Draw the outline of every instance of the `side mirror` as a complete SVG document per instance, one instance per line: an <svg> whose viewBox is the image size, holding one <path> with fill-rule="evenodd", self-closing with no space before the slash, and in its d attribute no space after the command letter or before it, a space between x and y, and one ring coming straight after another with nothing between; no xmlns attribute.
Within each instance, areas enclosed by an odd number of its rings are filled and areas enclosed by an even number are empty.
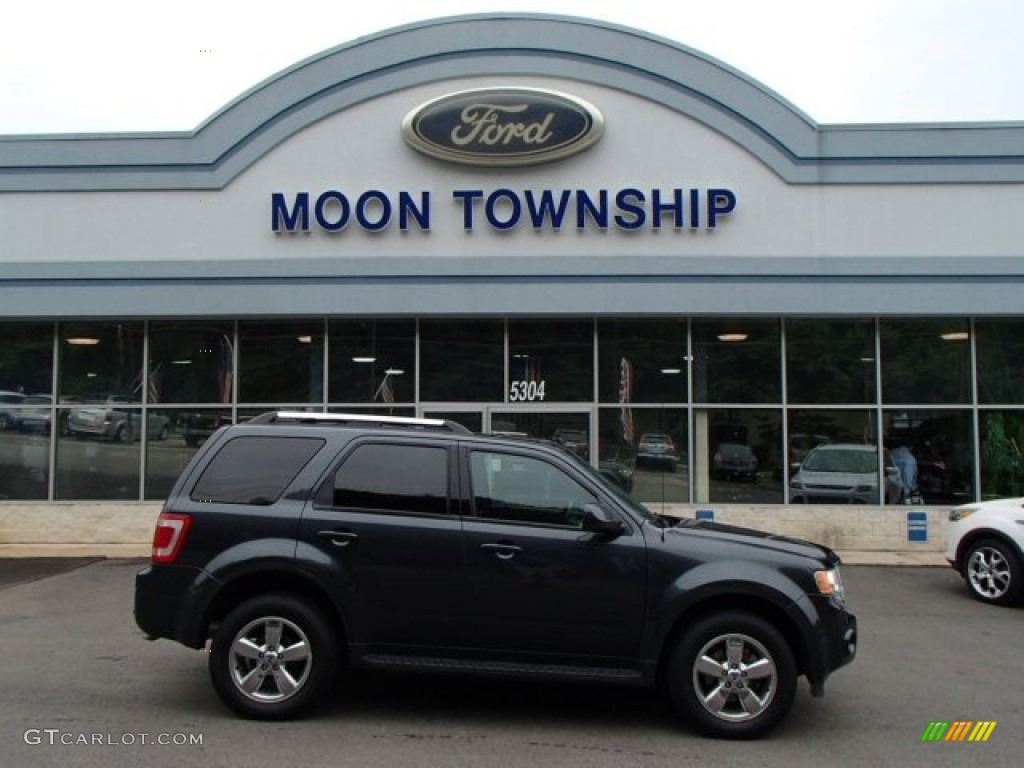
<svg viewBox="0 0 1024 768"><path fill-rule="evenodd" d="M622 520L613 513L596 504L587 504L584 509L584 514L581 527L584 531L593 533L602 538L609 540L616 538L624 533L626 528Z"/></svg>

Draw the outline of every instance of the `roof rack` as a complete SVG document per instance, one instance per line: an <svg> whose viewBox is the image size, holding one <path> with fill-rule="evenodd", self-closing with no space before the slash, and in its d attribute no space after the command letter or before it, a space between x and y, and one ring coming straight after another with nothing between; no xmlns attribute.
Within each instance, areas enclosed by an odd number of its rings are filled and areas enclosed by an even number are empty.
<svg viewBox="0 0 1024 768"><path fill-rule="evenodd" d="M365 427L396 428L406 428L441 431L463 434L473 434L470 430L460 423L449 420L388 416L367 414L331 413L296 411L274 411L260 414L247 422L251 424L270 424L286 422L293 423L335 425L353 424Z"/></svg>

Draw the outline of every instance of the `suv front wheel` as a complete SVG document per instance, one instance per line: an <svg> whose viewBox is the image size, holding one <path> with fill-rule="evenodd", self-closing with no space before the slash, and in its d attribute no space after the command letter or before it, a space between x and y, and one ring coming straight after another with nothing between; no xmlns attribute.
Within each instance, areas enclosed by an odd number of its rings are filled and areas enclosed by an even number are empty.
<svg viewBox="0 0 1024 768"><path fill-rule="evenodd" d="M1024 571L1014 552L1001 541L994 539L985 539L972 545L965 561L964 577L973 595L981 602L999 605L1011 605L1017 602L1024 586Z"/></svg>
<svg viewBox="0 0 1024 768"><path fill-rule="evenodd" d="M333 683L337 667L336 634L312 605L290 595L277 594L253 598L237 606L222 621L213 639L209 667L210 676L217 693L227 705L243 716L254 719L277 720L292 717L319 699Z"/></svg>
<svg viewBox="0 0 1024 768"><path fill-rule="evenodd" d="M791 650L783 637L771 624L756 616L744 613L722 613L705 618L680 637L671 660L668 672L668 688L677 709L703 732L712 736L736 739L755 738L765 734L781 721L792 705L796 689L796 665Z"/></svg>

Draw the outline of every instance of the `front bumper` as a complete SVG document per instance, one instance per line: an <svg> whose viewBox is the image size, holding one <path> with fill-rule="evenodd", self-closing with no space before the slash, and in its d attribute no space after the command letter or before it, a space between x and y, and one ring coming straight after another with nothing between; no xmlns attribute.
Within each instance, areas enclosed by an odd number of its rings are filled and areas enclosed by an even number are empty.
<svg viewBox="0 0 1024 768"><path fill-rule="evenodd" d="M810 683L812 694L817 697L822 696L824 692L824 683L831 673L853 662L857 654L859 642L858 622L856 616L827 597L815 595L809 597L817 616L813 641L815 647L806 649L803 672Z"/></svg>

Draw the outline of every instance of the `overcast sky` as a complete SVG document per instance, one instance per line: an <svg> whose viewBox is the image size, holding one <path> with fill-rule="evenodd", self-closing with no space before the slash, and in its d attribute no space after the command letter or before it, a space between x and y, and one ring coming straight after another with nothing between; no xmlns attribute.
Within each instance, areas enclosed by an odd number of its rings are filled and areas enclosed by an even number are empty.
<svg viewBox="0 0 1024 768"><path fill-rule="evenodd" d="M541 2L469 0L293 0L286 2L219 0L50 0L46 2L0 1L0 134L192 130L250 87L305 58L364 35L427 18L492 11L552 13L593 18L655 33L710 55L766 85L819 123L955 121L1024 121L1024 2L1017 0L552 0Z"/></svg>

